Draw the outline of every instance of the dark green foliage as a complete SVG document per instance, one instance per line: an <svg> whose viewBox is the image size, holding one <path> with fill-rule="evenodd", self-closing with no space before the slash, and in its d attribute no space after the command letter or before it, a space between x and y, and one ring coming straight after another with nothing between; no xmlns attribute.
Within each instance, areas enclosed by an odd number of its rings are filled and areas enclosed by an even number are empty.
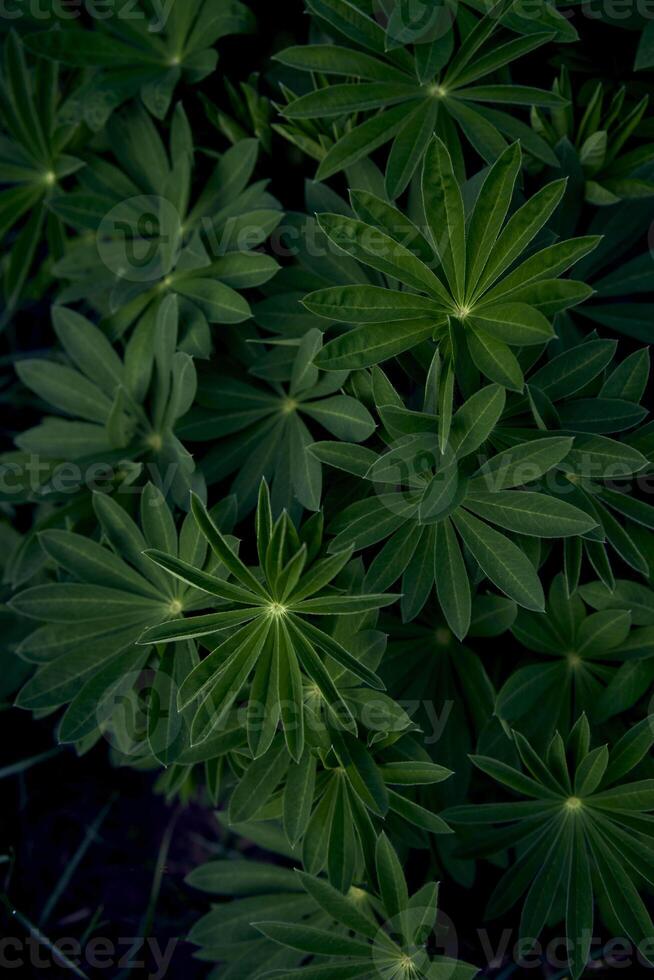
<svg viewBox="0 0 654 980"><path fill-rule="evenodd" d="M487 914L492 919L510 908L524 895L520 924L521 937L534 944L547 922L565 914L566 934L571 943L570 964L574 976L581 976L588 958L593 926L594 892L604 917L615 923L637 946L652 934L653 924L636 886L652 879L649 854L651 835L647 814L654 809L654 780L648 779L625 783L625 778L649 751L654 740L651 716L644 719L618 742L611 752L606 744L591 749L591 731L585 714L581 714L565 742L557 731L541 756L520 733L512 733L522 766L522 771L495 759L475 755L472 760L479 769L525 799L516 802L482 804L448 810L448 818L462 825L510 825L493 830L476 831L474 843L469 850L490 855L519 842L521 857L502 878L490 898Z"/></svg>
<svg viewBox="0 0 654 980"><path fill-rule="evenodd" d="M109 752L113 764L132 768L168 802L216 810L220 841L207 864L196 850L188 884L218 900L201 919L178 927L222 979L305 976L306 980L470 980L475 975L522 976L516 950L491 963L480 937L486 928L507 929L538 962L533 977L591 977L592 935L653 946L654 507L650 501L654 460L649 345L653 340L654 129L648 112L654 44L637 11L620 52L606 11L589 24L556 4L410 3L400 0L304 0L305 13L227 0L111 1L106 18L22 15L4 32L0 92L0 238L4 244L0 398L7 420L0 464L0 708L28 711L77 754ZM567 938L568 964L557 974L546 945L553 936Z"/></svg>

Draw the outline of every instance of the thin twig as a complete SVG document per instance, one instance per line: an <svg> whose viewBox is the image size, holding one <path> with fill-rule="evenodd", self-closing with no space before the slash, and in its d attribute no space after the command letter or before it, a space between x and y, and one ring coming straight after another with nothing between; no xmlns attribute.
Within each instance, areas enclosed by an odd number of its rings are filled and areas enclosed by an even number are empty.
<svg viewBox="0 0 654 980"><path fill-rule="evenodd" d="M92 843L97 840L97 833L116 797L115 793L109 800L91 825L87 828L85 836L73 857L68 863L47 902L40 917L39 923L42 927L49 919L55 907L68 885L75 871Z"/></svg>

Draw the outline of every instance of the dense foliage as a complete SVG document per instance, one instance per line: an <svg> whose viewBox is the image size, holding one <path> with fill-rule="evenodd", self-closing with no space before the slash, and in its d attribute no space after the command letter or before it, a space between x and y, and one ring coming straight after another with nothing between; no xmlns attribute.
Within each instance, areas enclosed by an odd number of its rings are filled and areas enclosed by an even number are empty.
<svg viewBox="0 0 654 980"><path fill-rule="evenodd" d="M633 969L654 966L654 504L649 344L653 342L654 128L648 106L654 62L654 25L635 8L628 19L542 0L528 6L509 0L305 0L278 12L239 0L115 0L72 18L55 2L36 13L26 3L3 21L0 93L1 384L6 425L0 462L1 704L7 721L28 710L60 747L135 770L163 801L212 809L228 849L189 872L186 885L216 900L186 936L219 978L468 980L476 975L582 978L613 967L607 949L619 939ZM512 938L494 957L485 941L497 926Z"/></svg>

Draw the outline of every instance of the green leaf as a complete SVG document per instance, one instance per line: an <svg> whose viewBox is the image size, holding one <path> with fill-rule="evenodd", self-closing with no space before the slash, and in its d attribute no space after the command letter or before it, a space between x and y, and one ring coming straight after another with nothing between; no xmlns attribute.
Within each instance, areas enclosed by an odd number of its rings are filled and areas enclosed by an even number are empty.
<svg viewBox="0 0 654 980"><path fill-rule="evenodd" d="M588 800L588 804L595 808L610 811L646 812L654 809L654 780L646 779L637 782L596 793Z"/></svg>
<svg viewBox="0 0 654 980"><path fill-rule="evenodd" d="M506 149L490 169L487 175L477 198L467 234L467 266L466 289L467 294L474 290L488 261L511 203L515 183L521 164L520 144L516 142Z"/></svg>
<svg viewBox="0 0 654 980"><path fill-rule="evenodd" d="M384 322L362 326L346 333L329 342L321 351L316 359L317 366L323 370L332 371L355 370L383 362L418 345L431 337L439 321L425 317L421 318L402 320L392 324Z"/></svg>
<svg viewBox="0 0 654 980"><path fill-rule="evenodd" d="M361 911L352 899L344 895L326 881L298 870L297 875L306 891L326 914L355 932L374 941L378 935L378 928L375 922Z"/></svg>
<svg viewBox="0 0 654 980"><path fill-rule="evenodd" d="M507 104L537 106L545 106L557 109L565 105L566 101L556 93L529 86L519 85L499 84L497 85L483 85L456 89L456 98L466 101L480 102L490 102L494 104Z"/></svg>
<svg viewBox="0 0 654 980"><path fill-rule="evenodd" d="M310 926L295 923L291 924L267 921L254 923L257 929L264 935L278 943L303 952L337 957L341 956L354 957L362 963L369 962L370 948L368 944L347 937Z"/></svg>
<svg viewBox="0 0 654 980"><path fill-rule="evenodd" d="M297 620L297 629L326 653L342 667L351 672L365 683L378 690L384 690L385 686L379 677L357 660L335 639L306 620ZM288 620L296 626L296 616L290 616Z"/></svg>
<svg viewBox="0 0 654 980"><path fill-rule="evenodd" d="M278 893L295 893L299 891L296 873L282 866L232 858L228 860L217 860L208 862L193 869L186 877L186 883L195 888L207 893L226 896L263 895Z"/></svg>
<svg viewBox="0 0 654 980"><path fill-rule="evenodd" d="M180 686L178 701L179 708L183 709L196 698L206 696L210 689L217 687L222 691L223 687L229 689L230 683L236 685L235 678L245 678L260 654L268 635L269 624L263 617L256 624L245 627L221 642L212 652L195 667ZM229 692L235 697L239 690Z"/></svg>
<svg viewBox="0 0 654 980"><path fill-rule="evenodd" d="M382 900L386 913L390 919L400 915L406 908L408 901L408 892L402 867L395 851L384 832L377 838L375 856L377 876Z"/></svg>
<svg viewBox="0 0 654 980"><path fill-rule="evenodd" d="M512 541L471 515L461 510L453 516L454 523L462 538L483 572L498 588L520 605L533 610L540 611L544 609L545 600L541 584L532 563Z"/></svg>
<svg viewBox="0 0 654 980"><path fill-rule="evenodd" d="M430 833L439 834L449 834L453 832L448 824L437 814L416 803L393 790L389 790L389 806L391 811L396 814L404 821L414 825Z"/></svg>
<svg viewBox="0 0 654 980"><path fill-rule="evenodd" d="M575 438L573 448L559 466L565 472L596 479L600 478L617 479L637 473L647 465L645 457L637 450L621 442L597 434L578 434Z"/></svg>
<svg viewBox="0 0 654 980"><path fill-rule="evenodd" d="M479 371L492 381L512 390L522 392L524 385L524 377L518 361L507 345L479 328L473 327L473 330L467 333L467 339L471 357Z"/></svg>
<svg viewBox="0 0 654 980"><path fill-rule="evenodd" d="M516 533L530 535L543 538L560 538L573 535L583 534L597 526L595 521L581 510L566 502L544 494L527 491L506 490L499 493L479 491L469 493L465 500L465 507L484 519Z"/></svg>
<svg viewBox="0 0 654 980"><path fill-rule="evenodd" d="M611 752L608 766L604 778L604 785L615 783L634 768L648 752L654 742L654 720L651 715L639 722L627 731L614 746Z"/></svg>
<svg viewBox="0 0 654 980"><path fill-rule="evenodd" d="M421 101L409 116L396 136L389 156L386 174L386 190L390 200L394 200L404 192L412 179L433 135L439 110L438 100L426 99Z"/></svg>
<svg viewBox="0 0 654 980"><path fill-rule="evenodd" d="M538 32L529 36L516 38L502 44L476 59L473 65L457 74L457 93L459 87L493 72L535 49L552 40L556 34L549 32Z"/></svg>
<svg viewBox="0 0 654 980"><path fill-rule="evenodd" d="M305 750L299 761L291 763L288 771L284 796L283 824L285 832L290 843L294 845L304 836L309 821L314 795L316 772L316 763L309 750Z"/></svg>
<svg viewBox="0 0 654 980"><path fill-rule="evenodd" d="M143 553L160 567L171 573L176 578L195 588L230 602L245 603L251 605L256 604L258 598L247 590L243 588L196 569L193 565L180 559L156 550L149 550Z"/></svg>
<svg viewBox="0 0 654 980"><path fill-rule="evenodd" d="M481 446L493 432L504 410L506 399L505 389L498 385L491 385L483 388L473 394L455 414L452 421L451 444L459 459L468 456Z"/></svg>
<svg viewBox="0 0 654 980"><path fill-rule="evenodd" d="M75 577L89 584L98 585L125 591L132 591L138 594L161 602L160 591L109 550L80 534L54 529L41 532L39 539L41 545L48 556Z"/></svg>
<svg viewBox="0 0 654 980"><path fill-rule="evenodd" d="M520 794L543 800L560 800L561 794L545 786L514 768L499 760L483 756L470 756L475 766L492 778Z"/></svg>
<svg viewBox="0 0 654 980"><path fill-rule="evenodd" d="M541 281L554 279L565 272L573 265L596 247L601 240L599 236L585 236L556 243L538 251L520 263L485 294L484 303L496 303L499 299L511 296L513 291ZM563 360L571 352L567 351L559 357ZM598 341L600 345L606 346L606 342ZM579 352L579 347L573 350Z"/></svg>
<svg viewBox="0 0 654 980"><path fill-rule="evenodd" d="M402 244L383 232L359 220L336 214L324 214L318 217L320 226L329 239L340 249L361 262L415 289L427 292L437 300L443 301L446 297L442 283L430 269L412 252Z"/></svg>
<svg viewBox="0 0 654 980"><path fill-rule="evenodd" d="M633 883L624 867L622 857L603 833L590 826L588 831L599 877L615 918L627 935L638 945L653 933L651 919Z"/></svg>
<svg viewBox="0 0 654 980"><path fill-rule="evenodd" d="M192 639L207 636L251 621L261 614L257 609L247 609L243 610L233 610L173 620L148 628L138 642L143 644L167 642L174 642L185 639Z"/></svg>
<svg viewBox="0 0 654 980"><path fill-rule="evenodd" d="M92 382L99 386L106 395L112 397L117 386L123 383L123 365L113 348L102 332L85 318L63 306L54 306L52 316L54 329L64 349L79 370Z"/></svg>
<svg viewBox="0 0 654 980"><path fill-rule="evenodd" d="M232 794L229 807L229 819L232 824L249 820L261 809L287 772L290 762L284 741L280 739L267 753L251 763Z"/></svg>
<svg viewBox="0 0 654 980"><path fill-rule="evenodd" d="M371 285L351 285L326 288L309 294L302 303L315 314L344 323L377 323L419 318L430 314L436 315L438 306L433 299L404 291L393 290Z"/></svg>
<svg viewBox="0 0 654 980"><path fill-rule="evenodd" d="M443 141L436 137L430 145L425 158L422 180L422 189L425 212L432 242L439 257L453 295L458 303L462 303L465 289L466 263L465 222L462 196L454 172L449 152Z"/></svg>
<svg viewBox="0 0 654 980"><path fill-rule="evenodd" d="M604 745L591 751L580 763L575 774L574 789L575 794L581 797L590 796L597 788L602 781L609 761L608 747Z"/></svg>
<svg viewBox="0 0 654 980"><path fill-rule="evenodd" d="M64 582L31 587L13 597L10 603L12 609L24 616L49 622L75 623L142 614L146 618L153 613L153 605L151 600L139 595L132 595L130 592L96 585Z"/></svg>
<svg viewBox="0 0 654 980"><path fill-rule="evenodd" d="M373 116L344 135L334 144L321 161L316 176L318 180L326 180L338 172L351 168L393 138L405 126L408 108L418 103L412 101L387 109L381 113Z"/></svg>
<svg viewBox="0 0 654 980"><path fill-rule="evenodd" d="M61 411L73 417L104 424L110 416L112 405L111 401L98 386L71 368L49 361L28 359L19 362L16 366L16 371L23 383L45 401Z"/></svg>
<svg viewBox="0 0 654 980"><path fill-rule="evenodd" d="M325 21L355 44L383 55L386 49L384 31L377 22L368 16L347 0L307 0L307 6L314 15Z"/></svg>
<svg viewBox="0 0 654 980"><path fill-rule="evenodd" d="M350 443L324 441L314 443L308 448L309 452L322 462L363 479L377 458L376 453L364 447Z"/></svg>
<svg viewBox="0 0 654 980"><path fill-rule="evenodd" d="M175 277L174 287L177 292L189 299L200 309L210 323L237 324L249 319L252 315L250 307L246 300L237 292L225 284L215 280L193 277Z"/></svg>
<svg viewBox="0 0 654 980"><path fill-rule="evenodd" d="M418 226L404 212L380 197L368 191L359 189L350 191L350 198L353 210L360 220L382 231L390 237L400 242L408 248L431 269L435 259L434 250ZM447 299L447 293L442 284L441 300Z"/></svg>
<svg viewBox="0 0 654 980"><path fill-rule="evenodd" d="M337 438L344 441L359 442L368 438L375 431L375 422L366 408L357 400L348 395L337 395L315 402L304 402L301 409Z"/></svg>
<svg viewBox="0 0 654 980"><path fill-rule="evenodd" d="M573 438L553 436L536 439L510 448L499 453L483 464L469 484L470 492L474 493L483 488L495 492L530 483L544 475L566 458L574 443Z"/></svg>
<svg viewBox="0 0 654 980"><path fill-rule="evenodd" d="M538 345L548 343L554 336L554 331L543 313L524 302L508 302L504 304L475 306L475 314L469 317L469 322L474 329L479 330L504 343L516 346Z"/></svg>
<svg viewBox="0 0 654 980"><path fill-rule="evenodd" d="M439 601L448 624L459 640L463 639L469 630L471 617L471 597L469 581L463 557L453 528L450 520L446 520L437 526L434 556L434 578Z"/></svg>
<svg viewBox="0 0 654 980"><path fill-rule="evenodd" d="M551 844L531 885L522 909L520 925L520 937L535 943L546 923L551 909L569 863L570 850L572 846L572 833L560 818L551 839Z"/></svg>
<svg viewBox="0 0 654 980"><path fill-rule="evenodd" d="M353 76L372 81L391 81L407 83L407 75L382 61L367 54L342 46L330 44L311 44L287 48L272 58L287 66L310 72L320 72L348 76Z"/></svg>
<svg viewBox="0 0 654 980"><path fill-rule="evenodd" d="M266 598L266 592L251 572L232 550L224 537L209 515L203 503L196 494L191 494L191 509L198 526L209 543L211 549L228 570L245 588L250 590L260 597Z"/></svg>
<svg viewBox="0 0 654 980"><path fill-rule="evenodd" d="M285 108L284 115L289 119L329 118L353 112L370 110L416 99L420 92L414 85L403 82L364 82L356 84L340 83L308 93L298 98Z"/></svg>
<svg viewBox="0 0 654 980"><path fill-rule="evenodd" d="M546 185L517 210L504 227L497 240L492 255L487 264L475 291L475 296L479 296L489 288L510 266L529 244L546 223L560 202L566 187L566 180L558 180Z"/></svg>

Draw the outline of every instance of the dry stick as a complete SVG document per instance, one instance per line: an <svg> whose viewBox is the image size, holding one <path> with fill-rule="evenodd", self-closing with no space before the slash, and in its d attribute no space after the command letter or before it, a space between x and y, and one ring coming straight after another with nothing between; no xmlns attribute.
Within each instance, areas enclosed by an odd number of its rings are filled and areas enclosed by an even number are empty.
<svg viewBox="0 0 654 980"><path fill-rule="evenodd" d="M34 925L17 909L13 905L6 894L0 892L0 902L6 909L12 920L18 921L27 932L43 946L50 951L55 962L57 962L82 980L89 980L88 976L79 969L77 965L66 957L39 928Z"/></svg>
<svg viewBox="0 0 654 980"><path fill-rule="evenodd" d="M118 794L113 794L91 825L87 828L85 836L80 846L71 860L67 865L49 898L40 916L39 924L43 926L51 916L55 906L67 887L73 875L86 853L91 844L97 840L97 833Z"/></svg>
<svg viewBox="0 0 654 980"><path fill-rule="evenodd" d="M183 807L179 805L174 812L163 834L157 857L151 891L145 915L139 937L145 942L149 937L153 926L156 907L160 892L167 859L176 823L182 811ZM121 977L127 977L131 975L132 969L131 966Z"/></svg>

